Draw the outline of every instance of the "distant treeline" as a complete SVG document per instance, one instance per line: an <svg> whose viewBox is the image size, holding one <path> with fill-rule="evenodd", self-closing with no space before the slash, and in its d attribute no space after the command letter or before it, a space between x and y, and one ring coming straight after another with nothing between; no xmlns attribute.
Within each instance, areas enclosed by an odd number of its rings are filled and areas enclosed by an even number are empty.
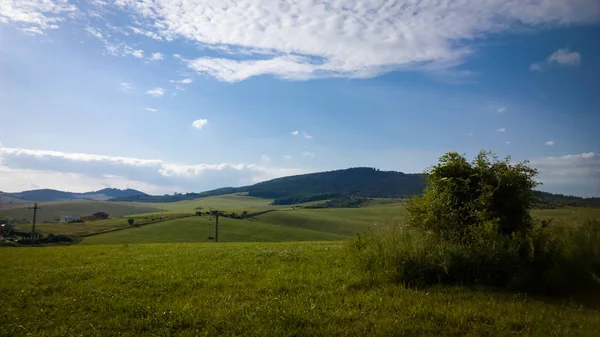
<svg viewBox="0 0 600 337"><path fill-rule="evenodd" d="M337 198L403 198L423 193L426 183L426 174L408 174L392 171L383 171L372 168L352 168L348 169L308 174L279 178L249 186L239 187L227 187L200 193L192 193L157 196L144 195L113 199L117 201L160 202L173 202L234 193L246 193L250 196L255 197L273 199L273 205L290 205ZM600 207L600 198L585 198L535 191L538 201L535 207L542 208L551 208L565 206L577 206Z"/></svg>
<svg viewBox="0 0 600 337"><path fill-rule="evenodd" d="M538 191L533 191L537 199L536 208L552 208L568 206L591 207L600 207L600 198L596 197L589 198L585 198L567 195L559 194L555 194L546 192Z"/></svg>
<svg viewBox="0 0 600 337"><path fill-rule="evenodd" d="M305 203L315 201L319 201L334 198L339 196L339 194L333 193L324 193L322 194L316 194L308 196L293 196L275 199L272 204L275 205L291 205Z"/></svg>
<svg viewBox="0 0 600 337"><path fill-rule="evenodd" d="M330 199L335 196L378 197L405 197L421 193L425 186L425 176L421 174L408 174L392 171L382 171L372 168L352 168L348 169L308 174L279 178L249 186L235 188L230 187L199 193L193 193L156 196L139 196L111 199L115 201L162 202L172 202L195 199L212 196L236 193L246 193L250 196L262 198L277 199L276 204L280 205Z"/></svg>

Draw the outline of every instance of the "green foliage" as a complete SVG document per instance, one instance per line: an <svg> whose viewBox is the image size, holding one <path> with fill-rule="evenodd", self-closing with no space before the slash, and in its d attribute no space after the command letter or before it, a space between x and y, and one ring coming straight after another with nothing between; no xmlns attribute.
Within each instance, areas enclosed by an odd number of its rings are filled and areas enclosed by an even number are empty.
<svg viewBox="0 0 600 337"><path fill-rule="evenodd" d="M432 231L447 240L462 242L470 240L473 230L484 225L495 226L502 235L510 236L514 233L524 233L533 227L533 222L529 213L534 201L532 189L537 185L534 179L537 172L524 163L510 164L510 156L500 162L492 153L483 151L470 163L458 153L448 153L440 158L440 163L429 170L427 180L427 186L423 195L412 199L408 205L410 217L409 222L413 227L426 231Z"/></svg>
<svg viewBox="0 0 600 337"><path fill-rule="evenodd" d="M399 226L384 229L366 236L360 236L352 245L358 268L374 279L396 282L411 287L421 288L437 284L486 285L543 294L568 294L594 285L594 275L600 275L600 220L591 220L582 225L567 229L560 235L537 227L525 237L499 235L495 227L487 226L478 227L473 235L474 239L469 244L445 240L437 235Z"/></svg>
<svg viewBox="0 0 600 337"><path fill-rule="evenodd" d="M529 212L535 200L532 192L536 184L534 180L536 172L524 163L510 164L510 158L500 161L490 153L482 151L471 164L457 153L449 153L440 158L440 163L432 168L428 175L428 185L424 194L411 200L407 208L409 220L407 228L396 226L357 240L354 246L359 267L375 278L383 278L411 286L420 287L435 284L460 284L464 285L481 284L548 294L565 293L593 284L594 274L600 275L600 256L598 252L600 244L600 221L594 220L575 226L553 230L550 219L534 221Z"/></svg>
<svg viewBox="0 0 600 337"><path fill-rule="evenodd" d="M128 223L130 226L134 224L134 219L132 218L130 218L126 221L128 221Z"/></svg>

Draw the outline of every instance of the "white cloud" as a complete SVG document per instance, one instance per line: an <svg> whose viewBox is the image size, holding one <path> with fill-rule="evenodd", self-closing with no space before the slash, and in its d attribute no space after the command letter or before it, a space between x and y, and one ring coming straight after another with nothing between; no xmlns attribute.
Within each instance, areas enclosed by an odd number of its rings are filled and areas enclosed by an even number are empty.
<svg viewBox="0 0 600 337"><path fill-rule="evenodd" d="M473 137L475 134L472 132L470 132L465 135L468 137Z"/></svg>
<svg viewBox="0 0 600 337"><path fill-rule="evenodd" d="M264 163L270 163L271 160L269 156L266 155L262 155L261 157L261 161Z"/></svg>
<svg viewBox="0 0 600 337"><path fill-rule="evenodd" d="M149 193L196 192L227 186L240 186L289 175L308 173L308 170L275 168L243 163L197 164L191 165L165 162L159 159L147 159L80 153L68 153L57 151L10 148L0 147L0 185L4 191L18 191L29 189L32 184L42 187L81 192L100 189L108 186L119 188L132 187Z"/></svg>
<svg viewBox="0 0 600 337"><path fill-rule="evenodd" d="M101 31L96 28L88 26L85 29L88 33L97 38L103 41L105 40L103 35Z"/></svg>
<svg viewBox="0 0 600 337"><path fill-rule="evenodd" d="M474 75L467 70L455 69L476 51L471 42L480 40L491 34L523 32L523 27L543 28L599 22L600 4L597 0L442 0L426 1L342 0L323 2L308 0L283 1L255 0L216 0L194 1L162 0L119 0L114 2L94 1L94 8L88 10L85 15L101 17L103 6L119 16L122 25L114 30L128 36L130 32L168 43L177 39L214 52L212 57L205 56L189 60L181 58L191 69L227 82L241 81L254 76L271 75L285 79L301 80L326 77L341 77L364 78L395 70L423 70L459 82ZM12 23L31 33L37 33L57 27L61 21L79 18L77 7L68 0L1 0L0 22ZM143 57L143 51L123 44L106 42L110 55ZM553 56L552 61L561 64L574 64L576 58L569 52ZM87 5L86 1L79 1L75 4Z"/></svg>
<svg viewBox="0 0 600 337"><path fill-rule="evenodd" d="M560 49L555 52L549 56L548 61L549 65L555 63L561 65L571 66L575 66L579 65L581 61L581 55L577 52L570 52L569 49Z"/></svg>
<svg viewBox="0 0 600 337"><path fill-rule="evenodd" d="M277 2L258 0L185 2L170 0L143 1L121 0L117 3L125 10L130 11L146 24L144 29L154 29L158 35L168 40L177 38L194 42L226 56L232 54L249 56L247 60L225 57L202 57L187 61L190 68L223 81L236 82L255 76L268 74L287 79L306 79L318 77L371 77L381 73L396 70L436 68L440 70L458 65L475 50L466 44L485 35L501 32L517 32L524 26L548 27L568 24L597 22L600 15L600 5L597 0L538 0L534 1L510 0L454 1L450 0L422 1L343 0L317 4L312 0L285 1Z"/></svg>
<svg viewBox="0 0 600 337"><path fill-rule="evenodd" d="M497 110L498 113L502 113L506 111L506 107L502 106L503 107L498 107Z"/></svg>
<svg viewBox="0 0 600 337"><path fill-rule="evenodd" d="M550 146L554 145L556 143L552 140L545 142L545 145Z"/></svg>
<svg viewBox="0 0 600 337"><path fill-rule="evenodd" d="M504 132L507 130L504 128L501 128L497 129L497 132Z"/></svg>
<svg viewBox="0 0 600 337"><path fill-rule="evenodd" d="M189 84L193 82L193 79L189 78L184 78L186 79L176 80L170 80L171 83L184 84Z"/></svg>
<svg viewBox="0 0 600 337"><path fill-rule="evenodd" d="M543 157L532 160L530 164L539 170L539 180L543 183L542 187L550 188L555 191L561 193L592 196L600 196L600 153L586 152L585 153L564 155L555 157Z"/></svg>
<svg viewBox="0 0 600 337"><path fill-rule="evenodd" d="M24 31L32 33L42 34L45 30L58 28L58 24L77 12L77 7L68 1L64 0L57 0L53 1L43 0L0 0L0 24L5 23L12 22L20 26Z"/></svg>
<svg viewBox="0 0 600 337"><path fill-rule="evenodd" d="M285 155L282 157L286 160L291 160L292 158L292 156L290 155Z"/></svg>
<svg viewBox="0 0 600 337"><path fill-rule="evenodd" d="M154 108L146 108L145 110L153 112L157 112L158 110Z"/></svg>
<svg viewBox="0 0 600 337"><path fill-rule="evenodd" d="M140 59L144 57L144 51L140 49L135 49L130 46L123 43L111 43L105 40L105 46L108 53L113 56L117 56L121 57L128 56L132 56Z"/></svg>
<svg viewBox="0 0 600 337"><path fill-rule="evenodd" d="M290 133L290 134L294 136L295 136L299 135L299 131L297 130L295 130Z"/></svg>
<svg viewBox="0 0 600 337"><path fill-rule="evenodd" d="M314 136L310 135L304 131L302 131L303 137L306 139L312 139L313 137Z"/></svg>
<svg viewBox="0 0 600 337"><path fill-rule="evenodd" d="M530 71L542 71L543 69L542 64L540 63L534 63L530 65Z"/></svg>
<svg viewBox="0 0 600 337"><path fill-rule="evenodd" d="M302 154L303 156L310 157L314 157L315 155L314 153L307 151L303 151Z"/></svg>
<svg viewBox="0 0 600 337"><path fill-rule="evenodd" d="M553 53L543 62L538 62L531 64L530 69L532 71L543 71L544 67L556 64L556 65L569 66L578 66L581 62L581 57L580 53L576 52L572 52L567 48L563 48L565 49L560 49Z"/></svg>
<svg viewBox="0 0 600 337"><path fill-rule="evenodd" d="M150 58L155 61L162 60L164 59L164 55L162 53L158 52L154 53L152 53Z"/></svg>
<svg viewBox="0 0 600 337"><path fill-rule="evenodd" d="M507 144L508 144L512 143L509 141L504 142Z"/></svg>
<svg viewBox="0 0 600 337"><path fill-rule="evenodd" d="M208 120L204 119L199 119L192 122L192 126L197 129L202 129L202 127L206 125L208 122Z"/></svg>
<svg viewBox="0 0 600 337"><path fill-rule="evenodd" d="M128 92L132 90L133 88L133 84L129 82L122 82L120 83L119 84L119 89L124 92Z"/></svg>
<svg viewBox="0 0 600 337"><path fill-rule="evenodd" d="M157 87L158 88L151 89L146 92L146 94L151 95L155 97L159 97L163 96L165 92L163 88Z"/></svg>
<svg viewBox="0 0 600 337"><path fill-rule="evenodd" d="M134 33L146 36L153 39L158 40L162 40L162 37L157 34L156 33L149 30L146 30L131 26L127 27Z"/></svg>

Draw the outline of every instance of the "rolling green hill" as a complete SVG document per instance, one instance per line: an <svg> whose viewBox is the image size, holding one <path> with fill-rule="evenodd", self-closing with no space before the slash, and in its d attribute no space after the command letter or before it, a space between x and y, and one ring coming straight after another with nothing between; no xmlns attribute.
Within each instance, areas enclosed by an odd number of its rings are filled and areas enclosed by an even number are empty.
<svg viewBox="0 0 600 337"><path fill-rule="evenodd" d="M230 187L199 193L178 194L171 196L137 196L113 199L117 201L166 202L189 200L218 195L246 192L249 196L272 199L295 197L314 197L299 202L329 199L335 196L387 197L403 197L421 193L425 186L424 174L408 174L392 171L382 171L371 168L351 168L349 169L308 174L279 178L249 186L234 188Z"/></svg>
<svg viewBox="0 0 600 337"><path fill-rule="evenodd" d="M81 193L67 192L49 189L42 189L32 190L15 193L8 193L0 192L0 198L10 199L10 201L28 201L32 202L53 201L80 200L107 200L117 198L147 196L145 193L131 189L122 190L113 188L106 188L101 190L90 192Z"/></svg>
<svg viewBox="0 0 600 337"><path fill-rule="evenodd" d="M153 204L109 202L103 201L92 201L78 200L76 201L66 201L44 202L39 203L40 209L37 214L37 221L41 223L45 221L52 222L64 215L77 215L81 216L90 215L97 212L106 212L113 217L120 217L132 214L153 212L159 210ZM17 223L27 223L32 220L33 212L26 207L33 206L33 202L23 203L3 204L0 210L0 218L7 218Z"/></svg>

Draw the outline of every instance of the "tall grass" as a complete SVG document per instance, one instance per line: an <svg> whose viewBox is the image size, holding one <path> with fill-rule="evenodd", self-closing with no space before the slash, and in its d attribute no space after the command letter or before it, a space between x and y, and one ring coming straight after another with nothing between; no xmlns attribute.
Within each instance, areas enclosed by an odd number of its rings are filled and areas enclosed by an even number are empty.
<svg viewBox="0 0 600 337"><path fill-rule="evenodd" d="M594 218L579 226L554 231L550 228L538 226L524 235L502 236L492 226L479 228L475 239L468 244L451 242L429 232L422 232L402 226L391 226L360 236L353 242L352 249L358 268L365 273L369 279L391 281L418 288L436 284L487 285L535 293L554 294L565 294L594 284L595 275L600 275L600 220Z"/></svg>

